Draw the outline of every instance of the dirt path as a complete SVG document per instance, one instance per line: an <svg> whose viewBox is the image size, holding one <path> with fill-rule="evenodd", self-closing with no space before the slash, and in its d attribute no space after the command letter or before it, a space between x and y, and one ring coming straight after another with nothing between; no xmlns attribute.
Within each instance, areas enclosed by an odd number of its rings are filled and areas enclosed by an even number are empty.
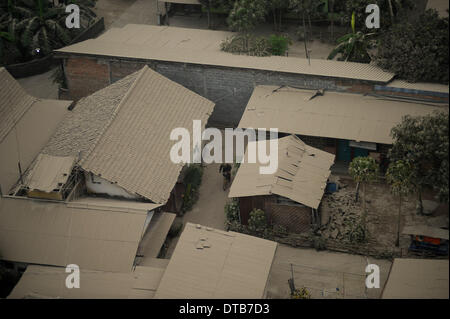
<svg viewBox="0 0 450 319"><path fill-rule="evenodd" d="M199 191L199 199L192 209L183 216L183 223L187 222L196 223L215 228L224 230L225 222L224 206L227 200L228 190L223 191L222 186L223 181L222 176L219 172L219 164L214 163L205 166L201 185Z"/></svg>

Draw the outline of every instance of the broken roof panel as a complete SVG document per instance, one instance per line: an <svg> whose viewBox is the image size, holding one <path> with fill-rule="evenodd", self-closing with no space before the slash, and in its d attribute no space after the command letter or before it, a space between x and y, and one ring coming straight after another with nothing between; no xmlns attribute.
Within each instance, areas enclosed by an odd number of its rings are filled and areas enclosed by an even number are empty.
<svg viewBox="0 0 450 319"><path fill-rule="evenodd" d="M0 249L2 256L5 260L48 265L66 266L73 263L83 268L97 270L124 272L130 271L134 262L139 243L143 235L147 216L147 210L128 212L81 207L69 206L64 203L31 200L26 198L18 198L2 197L0 201Z"/></svg>
<svg viewBox="0 0 450 319"><path fill-rule="evenodd" d="M395 258L390 273L382 293L382 299L449 299L449 260L423 259Z"/></svg>
<svg viewBox="0 0 450 319"><path fill-rule="evenodd" d="M168 299L183 298L196 299L203 298L207 299L224 298L243 299L241 298L256 299L264 298L266 285L277 245L275 242L239 233L222 231L203 226L187 223L179 239L156 293L155 298Z"/></svg>
<svg viewBox="0 0 450 319"><path fill-rule="evenodd" d="M79 299L133 299L142 298L149 299L153 297L162 276L164 272L164 268L158 267L147 267L138 266L131 272L123 273L96 271L80 268L80 287L76 289L68 289L65 285L67 274L64 267L54 267L33 265L29 265L19 281L8 297L8 299L38 299L56 298Z"/></svg>
<svg viewBox="0 0 450 319"><path fill-rule="evenodd" d="M259 174L260 163L248 163L248 155L246 151L244 164L242 162L234 179L228 197L240 197L264 195L276 194L290 199L307 206L317 209L319 205L326 187L327 180L331 172L330 168L334 161L334 155L318 149L309 146L302 142L298 137L292 135L278 139L278 166L277 171L273 174Z"/></svg>
<svg viewBox="0 0 450 319"><path fill-rule="evenodd" d="M145 66L139 73L136 79L114 112L109 123L102 135L81 160L81 165L83 169L114 183L128 191L147 198L156 203L166 203L177 180L183 164L174 164L170 158L170 150L174 143L170 138L171 131L176 128L185 128L192 134L193 120L201 120L203 128L214 108L215 104L165 77Z"/></svg>
<svg viewBox="0 0 450 319"><path fill-rule="evenodd" d="M238 128L278 128L279 132L303 135L334 138L388 144L392 144L392 138L390 134L392 127L401 122L404 115L416 116L429 114L435 111L441 111L448 112L448 105L436 106L397 100L357 94L329 92L325 91L323 95L316 95L315 91L298 89L288 87L266 86L256 86L241 119Z"/></svg>
<svg viewBox="0 0 450 319"><path fill-rule="evenodd" d="M394 74L385 71L371 64L314 59L309 60L302 58L277 56L263 57L230 54L220 50L220 45L223 40L234 35L230 32L159 26L130 24L120 29L114 28L95 39L91 39L56 50L57 54L77 54L166 61L251 69L342 78L356 79L386 83L392 79Z"/></svg>
<svg viewBox="0 0 450 319"><path fill-rule="evenodd" d="M31 190L37 190L47 192L58 191L67 181L75 163L75 157L67 156L69 157L62 157L39 154L32 169L27 176L24 184Z"/></svg>

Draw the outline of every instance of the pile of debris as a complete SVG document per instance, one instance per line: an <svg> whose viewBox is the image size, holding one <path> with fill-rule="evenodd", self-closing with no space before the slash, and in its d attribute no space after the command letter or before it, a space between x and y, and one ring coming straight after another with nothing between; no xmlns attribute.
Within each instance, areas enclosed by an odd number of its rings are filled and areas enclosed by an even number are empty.
<svg viewBox="0 0 450 319"><path fill-rule="evenodd" d="M322 202L322 207L321 211L322 215L322 225L318 232L324 239L331 239L351 241L361 224L362 209L361 200L357 202L355 200L355 193L354 189L345 187L334 193L325 195Z"/></svg>

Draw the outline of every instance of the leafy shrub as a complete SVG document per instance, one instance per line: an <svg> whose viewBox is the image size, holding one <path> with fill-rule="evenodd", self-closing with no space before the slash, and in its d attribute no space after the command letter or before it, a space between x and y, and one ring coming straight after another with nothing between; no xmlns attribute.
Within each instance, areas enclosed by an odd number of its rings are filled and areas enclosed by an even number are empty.
<svg viewBox="0 0 450 319"><path fill-rule="evenodd" d="M203 170L202 166L198 164L188 165L185 175L184 179L184 183L186 187L185 193L183 195L183 199L182 212L186 212L191 209L198 199L198 190L200 186L202 180Z"/></svg>
<svg viewBox="0 0 450 319"><path fill-rule="evenodd" d="M180 233L183 227L183 222L180 220L175 220L171 226L168 233L168 237L172 238L177 237Z"/></svg>
<svg viewBox="0 0 450 319"><path fill-rule="evenodd" d="M285 55L291 42L291 41L288 37L280 35L279 36L275 35L271 35L269 39L272 54L281 56Z"/></svg>
<svg viewBox="0 0 450 319"><path fill-rule="evenodd" d="M449 63L448 52L449 40L448 17L444 18L440 18L435 10L427 10L424 14L420 16L419 21L413 24L405 22L396 25L381 38L376 59L377 64L381 67L395 73L400 77L412 82L421 81L428 81L444 83L449 83Z"/></svg>
<svg viewBox="0 0 450 319"><path fill-rule="evenodd" d="M224 209L226 217L226 222L228 223L236 221L240 222L239 221L239 204L237 199L232 199L231 201L226 203Z"/></svg>
<svg viewBox="0 0 450 319"><path fill-rule="evenodd" d="M268 40L262 37L256 37L248 35L239 34L225 39L221 44L221 50L227 52L237 54L245 54L255 56L270 56L270 44Z"/></svg>
<svg viewBox="0 0 450 319"><path fill-rule="evenodd" d="M253 209L250 213L250 217L248 221L248 227L250 231L261 233L262 232L267 228L267 221L266 216L264 211L260 209Z"/></svg>
<svg viewBox="0 0 450 319"><path fill-rule="evenodd" d="M300 288L298 288L292 293L291 294L291 299L311 299L311 295L309 291L304 287Z"/></svg>
<svg viewBox="0 0 450 319"><path fill-rule="evenodd" d="M367 242L368 235L367 233L367 229L364 224L360 222L361 223L356 223L348 233L348 240L353 243L363 243Z"/></svg>
<svg viewBox="0 0 450 319"><path fill-rule="evenodd" d="M314 236L313 241L313 245L314 247L317 251L326 250L326 241L323 237L319 236Z"/></svg>

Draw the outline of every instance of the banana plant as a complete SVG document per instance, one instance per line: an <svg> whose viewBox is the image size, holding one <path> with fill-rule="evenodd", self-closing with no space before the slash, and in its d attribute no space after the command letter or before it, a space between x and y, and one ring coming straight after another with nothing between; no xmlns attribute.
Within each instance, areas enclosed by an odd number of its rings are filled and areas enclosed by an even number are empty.
<svg viewBox="0 0 450 319"><path fill-rule="evenodd" d="M327 59L333 59L339 54L338 60L343 61L359 62L364 63L368 63L372 60L368 52L372 44L372 38L376 33L368 33L366 34L360 31L356 31L355 26L355 13L353 12L351 21L352 33L347 34L337 39L337 46L332 50Z"/></svg>

